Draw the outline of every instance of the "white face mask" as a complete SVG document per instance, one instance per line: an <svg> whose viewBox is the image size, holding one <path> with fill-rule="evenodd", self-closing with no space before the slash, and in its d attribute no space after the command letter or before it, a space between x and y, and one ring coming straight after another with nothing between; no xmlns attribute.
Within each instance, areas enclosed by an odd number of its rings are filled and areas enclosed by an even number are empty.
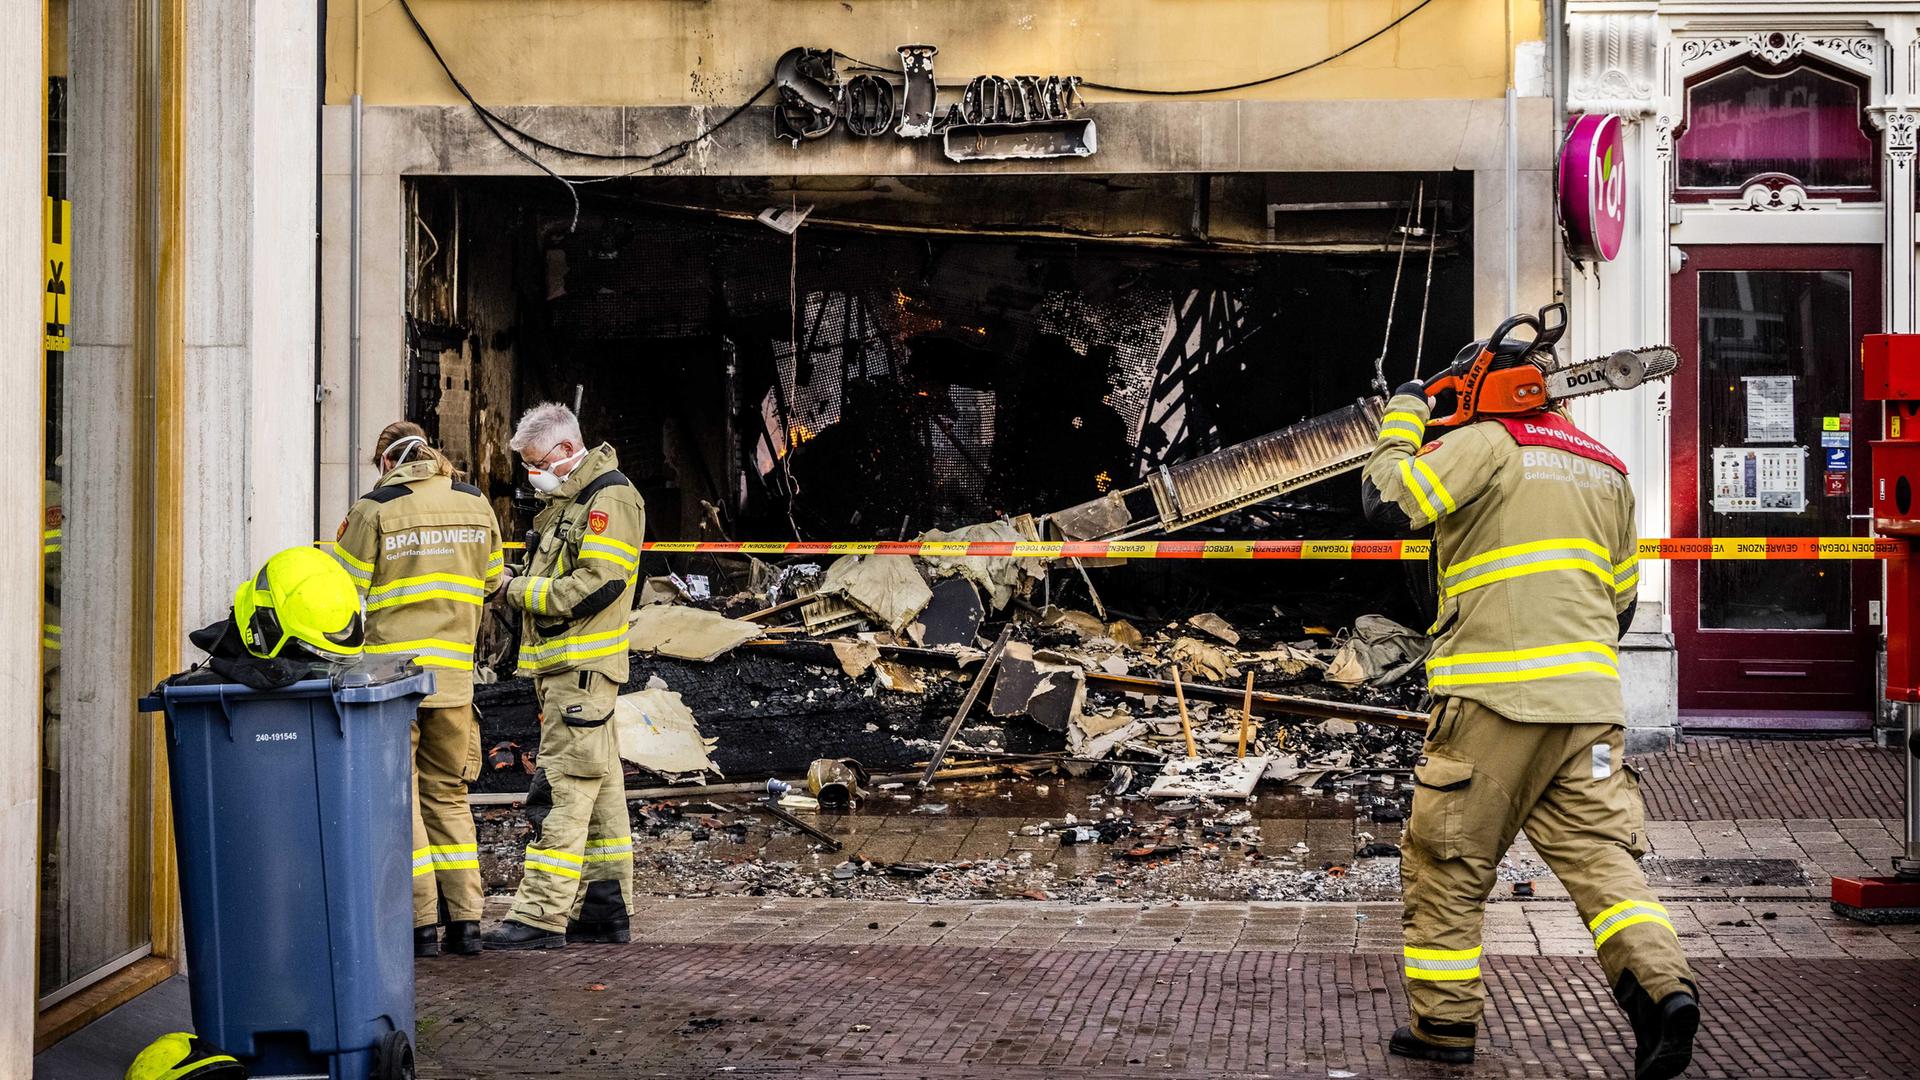
<svg viewBox="0 0 1920 1080"><path fill-rule="evenodd" d="M538 493L550 495L558 491L564 483L564 478L555 471L560 467L576 463L585 456L586 450L583 448L574 454L557 462L549 462L546 469L537 469L530 465L525 466L529 483Z"/></svg>

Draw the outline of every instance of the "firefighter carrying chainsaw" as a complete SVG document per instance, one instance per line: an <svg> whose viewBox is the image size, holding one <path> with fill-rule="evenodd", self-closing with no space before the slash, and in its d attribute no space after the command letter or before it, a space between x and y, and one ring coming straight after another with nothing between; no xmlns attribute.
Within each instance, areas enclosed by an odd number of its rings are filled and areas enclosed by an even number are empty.
<svg viewBox="0 0 1920 1080"><path fill-rule="evenodd" d="M1562 368L1553 351L1566 326L1563 304L1509 319L1437 377L1401 385L1390 400L1363 476L1361 496L1370 521L1402 529L1433 528L1438 607L1427 671L1433 710L1415 775L1414 799L1403 842L1404 968L1412 1019L1389 1040L1395 1054L1452 1064L1471 1063L1483 1007L1481 934L1484 909L1503 855L1521 829L1573 897L1617 1000L1634 1026L1638 1080L1664 1080L1686 1069L1699 1019L1698 991L1665 908L1657 902L1635 860L1646 851L1643 805L1633 770L1623 762L1623 710L1617 649L1635 610L1638 569L1633 497L1622 462L1563 416L1558 402L1573 394L1628 385L1669 373L1678 360L1668 348L1624 353ZM1433 418L1435 399L1454 402L1450 415Z"/></svg>

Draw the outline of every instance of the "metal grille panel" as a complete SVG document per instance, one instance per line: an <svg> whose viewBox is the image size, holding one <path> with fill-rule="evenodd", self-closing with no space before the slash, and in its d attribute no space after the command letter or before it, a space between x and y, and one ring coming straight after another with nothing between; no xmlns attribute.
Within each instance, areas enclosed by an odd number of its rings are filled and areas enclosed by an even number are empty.
<svg viewBox="0 0 1920 1080"><path fill-rule="evenodd" d="M1384 401L1376 397L1199 458L1160 470L1148 479L1165 530L1174 530L1248 506L1350 469L1363 461L1371 450L1384 410Z"/></svg>

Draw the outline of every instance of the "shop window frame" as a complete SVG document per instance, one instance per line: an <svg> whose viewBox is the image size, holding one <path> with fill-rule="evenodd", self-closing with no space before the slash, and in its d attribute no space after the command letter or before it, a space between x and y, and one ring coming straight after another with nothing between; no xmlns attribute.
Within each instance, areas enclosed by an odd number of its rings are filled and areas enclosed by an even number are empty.
<svg viewBox="0 0 1920 1080"><path fill-rule="evenodd" d="M1854 203L1879 203L1884 197L1881 161L1884 155L1884 135L1871 120L1869 110L1875 99L1873 81L1868 75L1801 51L1775 64L1754 51L1734 56L1721 63L1687 74L1678 95L1679 119L1671 133L1671 198L1675 203L1698 204L1743 199L1747 192L1758 186L1776 192L1787 186L1799 188L1809 198ZM1765 78L1782 78L1804 69L1854 88L1859 98L1858 127L1870 145L1869 183L1862 185L1817 185L1780 171L1757 172L1734 186L1686 186L1681 183L1685 139L1692 121L1692 93L1704 84L1745 68Z"/></svg>

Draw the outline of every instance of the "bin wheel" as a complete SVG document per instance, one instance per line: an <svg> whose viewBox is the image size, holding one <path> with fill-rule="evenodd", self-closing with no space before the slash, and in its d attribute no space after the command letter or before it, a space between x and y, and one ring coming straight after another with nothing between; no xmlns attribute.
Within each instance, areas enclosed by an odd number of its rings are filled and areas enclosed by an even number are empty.
<svg viewBox="0 0 1920 1080"><path fill-rule="evenodd" d="M386 1033L375 1047L374 1057L373 1080L415 1080L415 1063L413 1049L406 1034L400 1031Z"/></svg>

